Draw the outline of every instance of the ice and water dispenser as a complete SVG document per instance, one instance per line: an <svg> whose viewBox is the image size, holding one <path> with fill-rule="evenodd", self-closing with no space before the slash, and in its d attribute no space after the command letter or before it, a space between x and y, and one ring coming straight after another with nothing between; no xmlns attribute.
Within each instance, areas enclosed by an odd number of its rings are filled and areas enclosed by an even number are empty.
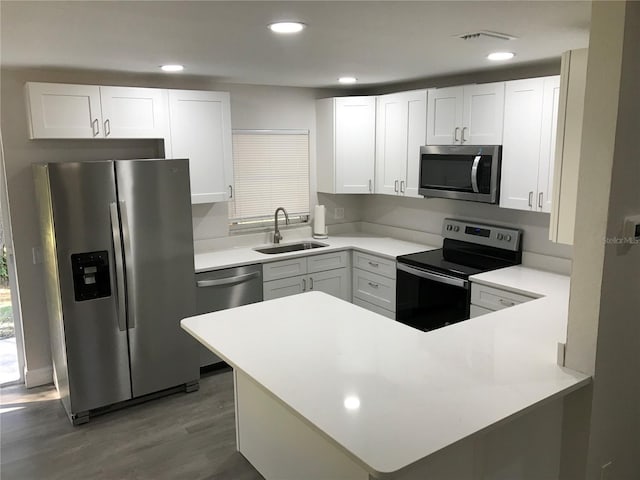
<svg viewBox="0 0 640 480"><path fill-rule="evenodd" d="M76 301L84 301L111 296L108 251L93 252L74 254L71 255L71 259L75 298Z"/></svg>

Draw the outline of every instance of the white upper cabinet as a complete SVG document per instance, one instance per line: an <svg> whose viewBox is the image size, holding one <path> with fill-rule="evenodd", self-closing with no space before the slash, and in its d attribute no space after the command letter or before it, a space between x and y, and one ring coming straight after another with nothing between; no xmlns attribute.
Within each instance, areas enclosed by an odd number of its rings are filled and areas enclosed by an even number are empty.
<svg viewBox="0 0 640 480"><path fill-rule="evenodd" d="M166 134L166 116L165 112L166 98L166 91L161 89L149 88L100 86L100 93L104 138L163 138Z"/></svg>
<svg viewBox="0 0 640 480"><path fill-rule="evenodd" d="M317 125L317 173L318 191L328 193L373 193L375 161L375 112L376 108L375 97L343 97L318 100L316 105Z"/></svg>
<svg viewBox="0 0 640 480"><path fill-rule="evenodd" d="M426 143L426 120L427 94L426 90L420 90L379 96L377 100L376 159L376 193L418 197L418 179L419 173L420 147Z"/></svg>
<svg viewBox="0 0 640 480"><path fill-rule="evenodd" d="M30 131L30 138L103 138L101 109L100 104L100 91L98 86L43 83L30 82L26 84L25 89Z"/></svg>
<svg viewBox="0 0 640 480"><path fill-rule="evenodd" d="M445 145L460 144L460 137L463 119L464 91L464 86L432 89L428 90L428 102L427 141L427 145Z"/></svg>
<svg viewBox="0 0 640 480"><path fill-rule="evenodd" d="M559 77L555 76L506 82L505 95L500 207L534 211L549 212L551 207L550 195L552 182L555 139L559 91Z"/></svg>
<svg viewBox="0 0 640 480"><path fill-rule="evenodd" d="M168 151L172 158L188 158L190 162L190 170L192 203L210 203L229 200L233 193L233 165L231 141L230 94L223 92L169 90L170 141Z"/></svg>
<svg viewBox="0 0 640 480"><path fill-rule="evenodd" d="M432 145L496 145L502 143L503 114L504 104L504 82L492 83L433 89L428 90L427 144Z"/></svg>
<svg viewBox="0 0 640 480"><path fill-rule="evenodd" d="M68 139L89 138L163 138L166 134L165 91L161 89L42 83L30 82L25 85L30 127L30 135L31 139L50 138Z"/></svg>

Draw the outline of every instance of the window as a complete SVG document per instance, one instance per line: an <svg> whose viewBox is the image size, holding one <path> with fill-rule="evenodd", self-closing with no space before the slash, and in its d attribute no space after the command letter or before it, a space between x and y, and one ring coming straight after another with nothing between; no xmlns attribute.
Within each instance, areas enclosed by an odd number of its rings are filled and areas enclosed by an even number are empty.
<svg viewBox="0 0 640 480"><path fill-rule="evenodd" d="M231 227L237 229L265 226L273 222L275 209L282 206L286 209L292 223L308 221L309 213L309 136L308 130L233 130L234 198L229 203L229 216Z"/></svg>

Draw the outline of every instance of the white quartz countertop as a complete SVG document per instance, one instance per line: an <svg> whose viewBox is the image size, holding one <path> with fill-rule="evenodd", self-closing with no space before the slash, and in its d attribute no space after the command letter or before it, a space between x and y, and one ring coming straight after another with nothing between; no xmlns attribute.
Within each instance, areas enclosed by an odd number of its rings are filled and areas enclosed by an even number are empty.
<svg viewBox="0 0 640 480"><path fill-rule="evenodd" d="M559 296L568 300L570 284L570 277L563 275L525 267L520 265L491 271L471 276L470 281L525 295L538 297L549 296Z"/></svg>
<svg viewBox="0 0 640 480"><path fill-rule="evenodd" d="M306 242L312 241L328 245L325 247L278 254L266 254L255 251L254 248L274 245L258 245L250 247L245 246L234 248L216 250L195 254L195 269L196 273L249 264L277 261L294 257L320 254L338 250L353 249L393 259L398 256L438 248L433 246L409 242L387 237L360 234L358 235L343 235L331 236L326 239L303 238L290 242L282 242L282 244Z"/></svg>
<svg viewBox="0 0 640 480"><path fill-rule="evenodd" d="M556 342L566 327L566 297L553 295L425 333L320 292L309 292L297 295L189 318L182 321L182 327L235 368L252 378L304 419L321 431L374 476L382 478L473 434L504 421L545 401L576 389L590 381L588 376L558 366L556 362Z"/></svg>

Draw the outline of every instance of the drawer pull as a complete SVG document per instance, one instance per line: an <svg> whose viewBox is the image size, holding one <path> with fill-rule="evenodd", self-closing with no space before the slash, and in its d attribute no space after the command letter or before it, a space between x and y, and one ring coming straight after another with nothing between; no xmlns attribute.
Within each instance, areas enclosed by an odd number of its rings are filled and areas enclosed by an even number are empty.
<svg viewBox="0 0 640 480"><path fill-rule="evenodd" d="M503 305L509 307L511 307L515 305L515 302L506 300L504 299L499 299L499 302Z"/></svg>
<svg viewBox="0 0 640 480"><path fill-rule="evenodd" d="M376 262L368 261L369 265L375 268L378 268L379 267L379 263L374 263Z"/></svg>
<svg viewBox="0 0 640 480"><path fill-rule="evenodd" d="M379 284L377 284L372 282L368 282L369 286L373 287L371 288L377 288L375 289L379 288Z"/></svg>

